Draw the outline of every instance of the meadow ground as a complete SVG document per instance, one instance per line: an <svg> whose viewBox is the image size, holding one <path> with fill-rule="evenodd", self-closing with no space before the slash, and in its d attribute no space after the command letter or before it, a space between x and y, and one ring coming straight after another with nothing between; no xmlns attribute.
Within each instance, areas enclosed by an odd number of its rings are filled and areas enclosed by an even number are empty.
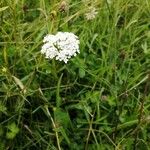
<svg viewBox="0 0 150 150"><path fill-rule="evenodd" d="M150 46L150 0L144 0L70 0L66 1L52 0L1 0L0 3L0 150L100 150L150 150ZM80 41L80 52L76 57L72 57L67 63L53 59L46 59L41 52L41 48L43 44L43 38L48 34L55 34L59 31L64 32L71 32L78 36Z"/></svg>

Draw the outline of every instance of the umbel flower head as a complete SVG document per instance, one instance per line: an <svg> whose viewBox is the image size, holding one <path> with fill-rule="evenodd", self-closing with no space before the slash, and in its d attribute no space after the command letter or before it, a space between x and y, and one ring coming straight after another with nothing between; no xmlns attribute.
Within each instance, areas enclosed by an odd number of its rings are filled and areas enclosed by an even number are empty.
<svg viewBox="0 0 150 150"><path fill-rule="evenodd" d="M91 20L95 18L98 13L99 12L97 12L95 7L91 7L87 10L89 11L85 14L85 18L88 20Z"/></svg>
<svg viewBox="0 0 150 150"><path fill-rule="evenodd" d="M49 34L45 36L43 41L44 43L43 47L42 45L41 53L46 55L45 56L45 57L51 59L55 58L56 60L63 61L66 63L67 63L69 59L73 56L75 56L80 52L79 49L79 42L80 44L78 37L72 33L68 32L59 32L55 35Z"/></svg>

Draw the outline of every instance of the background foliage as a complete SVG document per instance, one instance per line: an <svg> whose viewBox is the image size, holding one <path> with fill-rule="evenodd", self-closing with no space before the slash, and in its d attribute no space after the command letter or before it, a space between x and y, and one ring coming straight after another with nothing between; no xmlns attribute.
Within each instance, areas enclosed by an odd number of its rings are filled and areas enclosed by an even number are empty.
<svg viewBox="0 0 150 150"><path fill-rule="evenodd" d="M112 149L119 150L148 150L150 147L150 131L149 127L150 119L149 113L150 107L150 25L150 2L147 0L100 0L88 1L72 0L68 1L48 0L31 1L27 0L1 0L0 3L0 101L0 150L31 150L35 149L42 150L52 150L61 149L80 150L84 149L95 150L108 150ZM49 33L55 33L58 31L63 31L72 32L79 36L80 42L80 54L76 57L66 64L57 61L45 59L40 53L43 37ZM98 13L95 19L86 21L85 14L91 5L97 9Z"/></svg>

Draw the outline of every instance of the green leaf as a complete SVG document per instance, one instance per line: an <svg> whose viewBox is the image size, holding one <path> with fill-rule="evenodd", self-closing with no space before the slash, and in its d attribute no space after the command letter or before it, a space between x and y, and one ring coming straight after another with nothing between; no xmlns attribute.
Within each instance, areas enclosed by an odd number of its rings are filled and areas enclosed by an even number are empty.
<svg viewBox="0 0 150 150"><path fill-rule="evenodd" d="M64 111L59 108L56 108L54 111L54 115L56 124L60 125L58 126L62 126L66 128L67 128L70 123L70 118L67 112Z"/></svg>
<svg viewBox="0 0 150 150"><path fill-rule="evenodd" d="M85 70L81 68L79 68L79 77L82 78L85 76Z"/></svg>
<svg viewBox="0 0 150 150"><path fill-rule="evenodd" d="M61 133L64 138L68 144L69 146L71 142L70 141L66 133L64 128L62 127L61 126L60 131Z"/></svg>
<svg viewBox="0 0 150 150"><path fill-rule="evenodd" d="M7 132L6 134L6 138L9 139L14 139L16 135L15 133L11 132Z"/></svg>
<svg viewBox="0 0 150 150"><path fill-rule="evenodd" d="M0 141L0 150L5 150L6 148L4 142L5 141Z"/></svg>
<svg viewBox="0 0 150 150"><path fill-rule="evenodd" d="M1 101L0 103L0 112L2 112L6 114L7 112L6 113L7 109L3 103Z"/></svg>
<svg viewBox="0 0 150 150"><path fill-rule="evenodd" d="M11 77L13 78L15 82L24 93L25 95L26 92L25 87L20 79L14 76Z"/></svg>
<svg viewBox="0 0 150 150"><path fill-rule="evenodd" d="M5 7L0 8L0 12L1 12L7 9L9 6L5 6Z"/></svg>
<svg viewBox="0 0 150 150"><path fill-rule="evenodd" d="M92 92L90 91L86 93L86 99L89 99L91 101L89 102L95 103L100 101L100 91L94 91Z"/></svg>
<svg viewBox="0 0 150 150"><path fill-rule="evenodd" d="M6 134L6 138L11 139L12 139L18 134L19 130L19 129L15 123L16 122L14 122L10 124L6 127L11 131L8 131Z"/></svg>
<svg viewBox="0 0 150 150"><path fill-rule="evenodd" d="M2 136L4 132L4 130L2 126L0 124L0 136Z"/></svg>

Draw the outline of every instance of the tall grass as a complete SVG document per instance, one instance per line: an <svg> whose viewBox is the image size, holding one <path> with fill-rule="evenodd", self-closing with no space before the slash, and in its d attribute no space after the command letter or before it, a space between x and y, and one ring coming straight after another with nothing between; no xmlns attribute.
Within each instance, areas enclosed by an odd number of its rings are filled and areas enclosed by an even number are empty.
<svg viewBox="0 0 150 150"><path fill-rule="evenodd" d="M35 149L40 150L67 150L65 149L74 150L109 150L113 149L118 150L150 150L150 131L149 129L150 117L149 113L150 107L150 23L149 19L150 13L150 2L147 0L104 0L84 1L76 0L72 1L44 0L35 1L21 0L1 0L0 3L0 93L0 150L31 150ZM72 32L79 36L80 42L80 54L72 59L66 64L53 60L47 60L40 52L43 38L47 33L54 34L59 31L66 32ZM97 9L98 13L96 17L92 20L86 20L85 14L91 5Z"/></svg>

